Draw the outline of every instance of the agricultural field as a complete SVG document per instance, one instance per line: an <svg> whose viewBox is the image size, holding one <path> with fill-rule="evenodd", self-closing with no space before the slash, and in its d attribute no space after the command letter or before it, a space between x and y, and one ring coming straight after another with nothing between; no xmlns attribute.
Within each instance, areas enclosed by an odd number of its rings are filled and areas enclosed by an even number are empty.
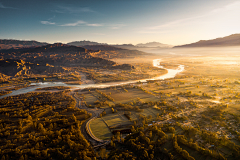
<svg viewBox="0 0 240 160"><path fill-rule="evenodd" d="M150 94L146 93L140 89L138 88L129 87L123 88L115 87L117 88L114 88L102 90L101 91L106 94L113 98L115 104L120 103L126 103L134 101L137 101L139 97L142 101L157 101L157 98L154 96Z"/></svg>
<svg viewBox="0 0 240 160"><path fill-rule="evenodd" d="M194 76L192 77L186 76L182 76L171 80L161 81L157 81L145 83L140 83L134 86L128 85L129 86L111 88L105 89L100 89L101 92L111 97L115 101L111 101L116 105L108 105L109 110L112 106L115 110L122 111L128 111L132 113L129 116L131 121L138 121L140 116L148 117L152 120L156 120L157 118L170 120L171 117L175 117L175 119L181 119L181 117L185 117L183 119L194 118L189 124L195 123L198 119L198 114L199 114L209 108L214 107L218 105L223 106L228 106L226 107L222 107L222 112L226 111L231 114L235 114L239 111L237 107L238 107L239 103L237 98L239 94L237 91L238 87L236 81L230 81L218 79L210 78L206 78ZM109 118L117 124L122 119ZM103 118L110 115L113 113L107 113ZM236 91L233 91L232 88L235 88ZM225 96L227 92L228 96Z"/></svg>
<svg viewBox="0 0 240 160"><path fill-rule="evenodd" d="M134 137L124 133L126 129L130 129L132 133L138 134L142 131L149 130L143 134L154 142L153 145L161 146L159 151L160 155L156 154L150 156L166 156L170 157L174 155L174 158L179 159L189 158L190 159L220 159L224 157L230 159L234 159L240 156L238 151L240 148L240 128L239 124L240 120L240 100L239 102L240 94L240 79L230 73L227 77L223 78L217 71L215 75L211 75L205 70L200 70L198 74L192 74L194 64L190 65L186 61L186 70L173 79L154 81L150 81L142 83L112 87L90 92L97 97L99 102L113 103L104 106L104 113L92 122L91 130L96 133L96 137L102 137L96 126L101 123L102 131L106 130L109 136L102 136L103 140L112 139L111 146L124 146L128 148L127 141ZM115 130L120 132L125 137L125 141L118 141L119 137ZM160 129L165 133L160 136L158 132L152 130L151 127ZM133 146L129 150L129 154L135 151ZM124 153L126 152L117 147L115 148L120 152ZM175 63L185 64L182 59ZM151 154L150 149L146 147L148 154ZM211 69L217 67L210 64ZM89 98L87 103L91 103ZM184 154L180 151L184 149ZM110 152L110 156L114 157ZM169 66L174 68L174 65ZM199 149L196 149L198 145Z"/></svg>
<svg viewBox="0 0 240 160"><path fill-rule="evenodd" d="M101 107L102 108L107 106L111 106L120 103L128 103L134 101L139 101L139 97L141 97L141 100L142 102L147 101L145 102L152 101L157 101L158 99L156 96L149 94L143 91L141 88L135 87L132 85L127 86L127 88L119 87L111 87L107 89L91 89L88 91L84 91L80 93L84 94L84 101L85 101L87 105L91 105L92 106L98 104L97 102L104 102L103 104L99 105L97 105Z"/></svg>
<svg viewBox="0 0 240 160"><path fill-rule="evenodd" d="M98 119L95 119L91 122L90 127L92 132L97 138L102 139L104 140L109 139L111 138L112 134L109 129L104 122L104 120L100 118L96 118Z"/></svg>
<svg viewBox="0 0 240 160"><path fill-rule="evenodd" d="M95 118L90 121L89 128L95 137L102 140L105 140L109 155L109 159L126 152L120 148L128 148L128 154L134 156L143 154L153 157L166 157L178 159L223 159L223 157L230 159L235 159L240 157L238 150L240 149L240 99L240 80L237 74L235 77L230 71L232 68L234 73L240 68L238 65L231 68L229 65L220 67L224 72L228 76L223 78L220 72L215 72L219 63L205 62L201 57L195 65L184 59L178 58L173 65L167 62L173 59L166 59L163 63L164 67L175 68L177 64L185 64L185 71L177 75L175 78L163 80L154 80L105 88L88 88L74 91L70 91L68 87L50 87L37 90L24 97L39 97L36 101L32 102L23 98L21 100L29 105L36 103L37 107L32 109L31 112L22 111L18 113L8 107L6 112L2 107L2 116L9 116L14 119L17 116L24 116L31 115L34 122L43 123L43 128L48 127L48 119L55 121L54 117L58 117L63 120L68 118L68 122L73 126L76 122L72 121L70 117L74 116L80 125L90 117ZM73 101L70 108L74 108L75 101L67 93L72 92L75 94L79 109L64 109L68 101ZM2 95L9 93L18 87L25 87L16 85L15 87L3 86ZM144 149L141 153L136 150L136 145L141 145ZM50 97L57 97L58 93L63 100L58 100ZM37 104L41 104L45 107L39 108ZM55 154L55 150L51 150L50 154ZM120 152L116 156L113 151ZM36 130L36 137L40 130ZM206 66L211 70L208 73ZM79 126L74 128L79 131ZM8 134L3 130L2 134ZM62 150L62 154L68 154ZM49 110L47 105L52 106ZM18 122L13 119L14 124ZM34 119L37 115L38 119Z"/></svg>

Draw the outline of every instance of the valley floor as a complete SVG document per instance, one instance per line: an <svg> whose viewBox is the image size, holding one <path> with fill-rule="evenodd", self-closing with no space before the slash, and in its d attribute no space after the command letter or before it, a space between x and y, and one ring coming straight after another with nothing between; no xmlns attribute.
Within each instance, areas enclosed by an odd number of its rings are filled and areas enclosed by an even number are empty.
<svg viewBox="0 0 240 160"><path fill-rule="evenodd" d="M105 88L88 88L71 91L68 86L43 88L31 93L1 99L1 114L2 118L0 128L2 124L1 133L1 156L5 156L9 155L5 148L16 147L23 143L16 137L17 141L11 140L17 133L26 139L35 136L35 142L39 142L37 138L46 135L50 137L50 133L54 133L55 137L50 138L51 142L58 143L57 138L57 130L62 130L62 134L69 134L71 141L77 140L77 132L81 132L86 139L95 147L95 152L87 153L88 157L115 159L155 159L159 158L164 159L236 159L240 158L240 108L240 94L239 67L240 61L239 57L230 58L224 57L181 57L167 58L165 57L160 65L174 69L180 64L185 65L185 71L179 74L175 78L164 80L155 80L117 86L112 86ZM72 146L66 138L65 148L69 148L70 154L59 148L47 151L47 153L54 156L66 155L76 156L77 153L71 151L71 147L76 146L81 148L81 144L74 142ZM2 90L1 94L7 94L12 91L11 85L6 85ZM14 103L15 99L19 101L20 97L19 105L27 109L23 110L16 105L12 108L8 105ZM91 83L85 76L78 71L73 74L79 75L84 81ZM34 150L40 150L45 153L41 145L36 147L31 142L30 144ZM44 101L46 93L55 98L53 103L50 99ZM24 156L30 154L35 154L24 150L24 147L19 147ZM22 118L22 128L29 126L27 130L23 130L17 125ZM66 96L65 101L57 100L57 93L61 97ZM71 101L75 102L65 109L63 107ZM43 127L35 127L35 123L38 125L42 123ZM38 96L38 100L30 101L28 101ZM74 134L75 140L71 135L72 129ZM8 116L11 121L6 121ZM38 154L38 156L45 156L43 152L42 155ZM53 122L53 128L49 125ZM48 144L47 140L42 142ZM109 74L109 72L103 73L101 74ZM60 136L63 140L65 136ZM52 108L50 111L46 108ZM41 105L45 107L41 109Z"/></svg>

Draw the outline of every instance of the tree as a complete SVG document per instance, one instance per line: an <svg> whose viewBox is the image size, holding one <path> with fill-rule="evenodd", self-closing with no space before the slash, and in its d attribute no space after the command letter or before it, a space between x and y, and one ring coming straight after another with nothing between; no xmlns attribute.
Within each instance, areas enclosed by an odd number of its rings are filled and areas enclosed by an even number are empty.
<svg viewBox="0 0 240 160"><path fill-rule="evenodd" d="M149 145L148 149L149 148L151 151L153 149L153 145Z"/></svg>
<svg viewBox="0 0 240 160"><path fill-rule="evenodd" d="M173 133L175 132L175 128L171 127L169 127L169 131Z"/></svg>
<svg viewBox="0 0 240 160"><path fill-rule="evenodd" d="M135 130L134 126L131 127L131 132L134 132L132 133L136 132L136 128Z"/></svg>
<svg viewBox="0 0 240 160"><path fill-rule="evenodd" d="M103 111L102 115L106 115L106 111Z"/></svg>
<svg viewBox="0 0 240 160"><path fill-rule="evenodd" d="M48 150L42 150L42 154L45 158L46 157L48 156L47 151Z"/></svg>
<svg viewBox="0 0 240 160"><path fill-rule="evenodd" d="M24 156L22 155L19 160L24 160Z"/></svg>
<svg viewBox="0 0 240 160"><path fill-rule="evenodd" d="M189 157L189 153L185 150L181 150L183 151L181 152L183 157L188 158Z"/></svg>
<svg viewBox="0 0 240 160"><path fill-rule="evenodd" d="M52 122L49 126L49 130L52 130L53 128Z"/></svg>
<svg viewBox="0 0 240 160"><path fill-rule="evenodd" d="M144 149L142 156L143 154L144 159L147 159L148 157L148 152L145 150Z"/></svg>
<svg viewBox="0 0 240 160"><path fill-rule="evenodd" d="M150 121L152 119L152 115L149 115L148 118Z"/></svg>
<svg viewBox="0 0 240 160"><path fill-rule="evenodd" d="M28 120L32 120L32 118L29 114L28 116Z"/></svg>
<svg viewBox="0 0 240 160"><path fill-rule="evenodd" d="M120 132L117 132L115 136L118 141L119 143L121 138Z"/></svg>
<svg viewBox="0 0 240 160"><path fill-rule="evenodd" d="M149 138L152 138L152 131L149 131Z"/></svg>
<svg viewBox="0 0 240 160"><path fill-rule="evenodd" d="M112 139L110 143L111 147L115 146L114 145L114 143Z"/></svg>
<svg viewBox="0 0 240 160"><path fill-rule="evenodd" d="M106 154L106 149L104 148L103 147L100 151L100 156L103 160L105 158Z"/></svg>
<svg viewBox="0 0 240 160"><path fill-rule="evenodd" d="M154 154L150 154L150 158L153 159L154 159Z"/></svg>

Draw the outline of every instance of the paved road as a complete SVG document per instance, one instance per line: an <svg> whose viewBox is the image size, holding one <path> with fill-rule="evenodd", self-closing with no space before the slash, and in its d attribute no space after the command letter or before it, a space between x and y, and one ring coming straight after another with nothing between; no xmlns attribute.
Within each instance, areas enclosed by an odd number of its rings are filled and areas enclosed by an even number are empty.
<svg viewBox="0 0 240 160"><path fill-rule="evenodd" d="M75 94L77 93L72 92L71 94L76 101L76 106L77 108L86 110L87 112L92 114L90 118L84 122L81 126L81 131L85 138L89 141L90 141L93 146L101 146L105 144L106 143L108 143L108 141L105 141L98 138L94 136L94 135L91 131L90 126L90 122L99 116L103 111L103 109L95 109L87 108L83 103L82 105L82 100Z"/></svg>

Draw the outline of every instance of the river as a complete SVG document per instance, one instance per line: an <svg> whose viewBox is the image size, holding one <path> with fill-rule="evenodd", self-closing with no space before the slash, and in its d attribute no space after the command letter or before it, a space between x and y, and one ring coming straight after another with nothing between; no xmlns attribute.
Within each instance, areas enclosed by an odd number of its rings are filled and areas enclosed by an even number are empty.
<svg viewBox="0 0 240 160"><path fill-rule="evenodd" d="M31 92L39 88L52 87L57 86L61 86L72 87L72 90L78 89L93 88L105 88L114 86L130 84L131 83L142 82L146 82L149 80L162 80L166 79L173 78L179 73L183 71L184 71L184 65L179 65L177 69L167 69L160 65L161 59L154 59L153 62L153 66L156 67L160 68L165 69L169 72L165 74L157 77L139 80L135 80L112 82L103 83L95 84L88 84L76 85L72 85L61 82L49 82L31 83L32 86L24 88L17 90L12 91L10 94L5 94L7 95L0 96L0 99L5 97L12 96L13 96L26 93Z"/></svg>

